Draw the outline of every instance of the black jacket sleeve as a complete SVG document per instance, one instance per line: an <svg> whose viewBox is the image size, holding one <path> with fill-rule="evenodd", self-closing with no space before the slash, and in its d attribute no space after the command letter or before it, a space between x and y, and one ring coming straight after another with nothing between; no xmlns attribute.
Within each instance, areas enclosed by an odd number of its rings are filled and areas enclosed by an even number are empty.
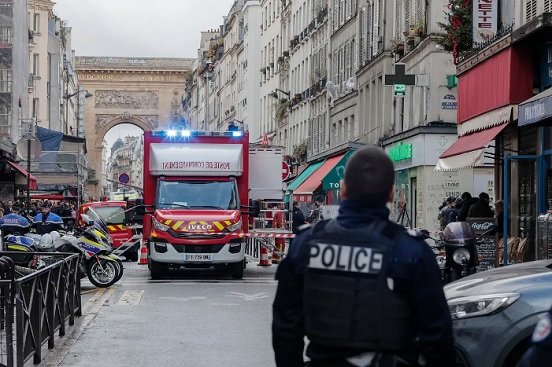
<svg viewBox="0 0 552 367"><path fill-rule="evenodd" d="M278 286L275 299L273 306L273 321L272 325L273 345L277 367L303 367L304 337L302 294L302 277L294 272L292 258L288 256L282 262L279 266L276 276L278 282Z"/></svg>
<svg viewBox="0 0 552 367"><path fill-rule="evenodd" d="M415 315L415 320L417 320L417 335L418 349L421 353L422 357L426 360L426 367L455 366L455 356L452 333L452 322L449 310L444 293L438 267L433 253L429 248L424 246L417 273L414 279L414 286L412 290L412 296Z"/></svg>

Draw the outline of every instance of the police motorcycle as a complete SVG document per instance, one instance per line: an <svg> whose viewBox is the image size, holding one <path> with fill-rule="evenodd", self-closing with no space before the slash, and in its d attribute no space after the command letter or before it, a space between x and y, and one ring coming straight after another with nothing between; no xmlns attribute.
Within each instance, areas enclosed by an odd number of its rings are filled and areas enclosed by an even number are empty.
<svg viewBox="0 0 552 367"><path fill-rule="evenodd" d="M87 277L94 286L102 288L106 288L111 286L121 279L124 270L121 260L115 255L111 254L113 251L110 241L110 237L100 224L98 224L86 215L82 215L83 219L87 225L82 228L75 229L75 235L65 235L60 237L54 244L56 251L60 252L77 253L81 254L79 269L79 273L81 278Z"/></svg>
<svg viewBox="0 0 552 367"><path fill-rule="evenodd" d="M41 235L30 232L31 226L27 220L22 217L18 219L7 219L3 220L0 226L4 234L3 243L3 250L11 252L8 256L14 261L17 271L23 274L27 274L40 269L50 264L50 260L55 261L55 257L49 256L39 256L36 252L51 252L55 251L53 244L54 241L60 238L60 234L56 231L47 234Z"/></svg>

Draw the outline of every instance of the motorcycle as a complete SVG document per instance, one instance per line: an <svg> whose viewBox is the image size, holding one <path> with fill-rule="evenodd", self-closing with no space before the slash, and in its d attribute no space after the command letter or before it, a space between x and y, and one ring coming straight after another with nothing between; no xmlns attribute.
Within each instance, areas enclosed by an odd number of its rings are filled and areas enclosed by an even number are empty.
<svg viewBox="0 0 552 367"><path fill-rule="evenodd" d="M91 283L97 287L106 288L111 286L121 279L124 271L122 261L116 256L111 254L113 250L110 243L110 237L104 230L93 221L88 218L83 218L88 225L80 229L75 229L75 236L69 235L65 235L55 242L54 241L55 251L62 252L77 253L81 254L81 261L79 265L79 270L81 278L87 276Z"/></svg>

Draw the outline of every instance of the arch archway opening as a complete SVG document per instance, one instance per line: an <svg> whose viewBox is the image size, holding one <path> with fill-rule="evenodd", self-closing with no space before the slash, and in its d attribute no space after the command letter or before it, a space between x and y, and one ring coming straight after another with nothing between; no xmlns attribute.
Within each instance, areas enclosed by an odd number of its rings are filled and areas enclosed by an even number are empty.
<svg viewBox="0 0 552 367"><path fill-rule="evenodd" d="M108 127L101 138L102 154L101 196L111 200L120 200L123 198L133 199L142 197L143 167L143 143L144 127L132 122L119 122Z"/></svg>

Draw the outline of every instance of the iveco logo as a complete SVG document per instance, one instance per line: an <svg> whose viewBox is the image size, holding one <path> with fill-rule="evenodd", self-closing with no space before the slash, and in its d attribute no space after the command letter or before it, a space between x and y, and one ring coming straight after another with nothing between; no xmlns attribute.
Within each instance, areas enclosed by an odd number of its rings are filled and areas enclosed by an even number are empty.
<svg viewBox="0 0 552 367"><path fill-rule="evenodd" d="M208 224L189 224L187 227L188 230L211 230L212 228L212 226Z"/></svg>

